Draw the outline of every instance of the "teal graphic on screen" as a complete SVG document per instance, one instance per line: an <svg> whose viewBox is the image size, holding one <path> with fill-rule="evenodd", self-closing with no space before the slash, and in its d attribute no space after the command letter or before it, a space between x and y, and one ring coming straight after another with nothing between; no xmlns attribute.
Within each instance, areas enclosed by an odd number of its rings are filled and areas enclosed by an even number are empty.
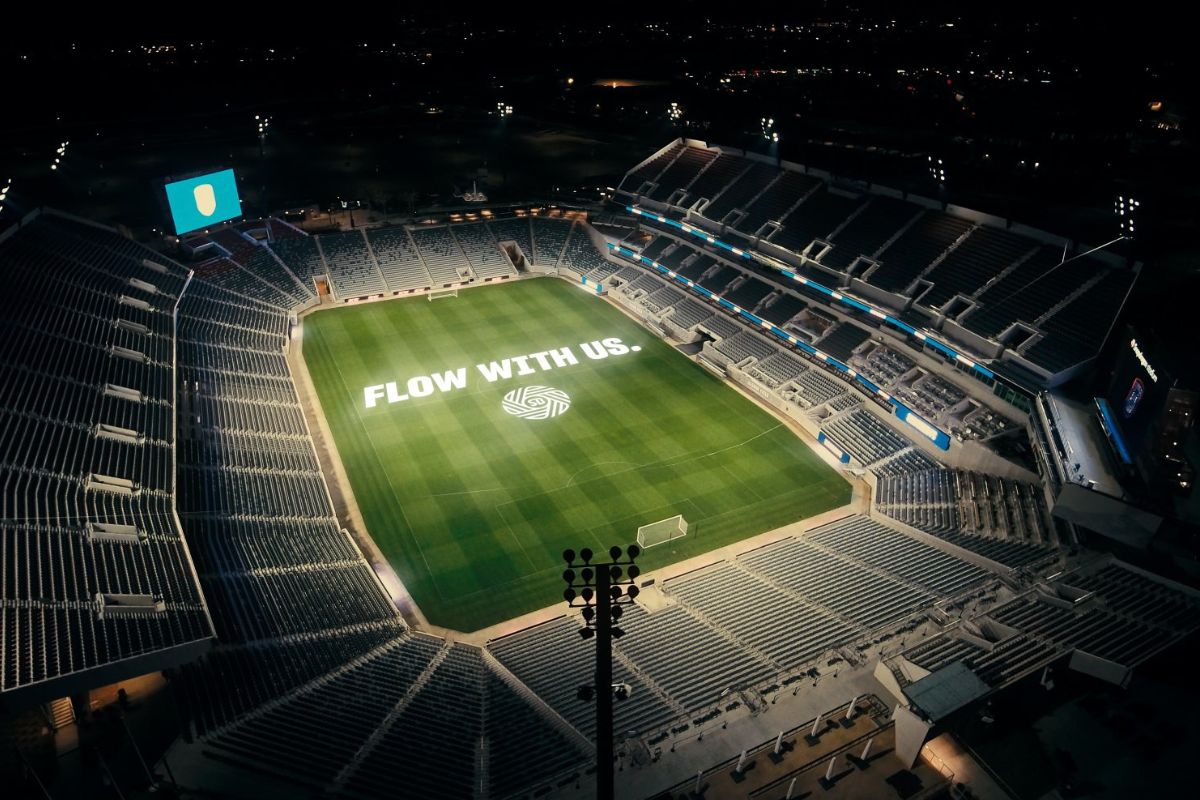
<svg viewBox="0 0 1200 800"><path fill-rule="evenodd" d="M228 169L198 177L167 184L165 189L176 232L182 234L240 216L241 208L233 169Z"/></svg>

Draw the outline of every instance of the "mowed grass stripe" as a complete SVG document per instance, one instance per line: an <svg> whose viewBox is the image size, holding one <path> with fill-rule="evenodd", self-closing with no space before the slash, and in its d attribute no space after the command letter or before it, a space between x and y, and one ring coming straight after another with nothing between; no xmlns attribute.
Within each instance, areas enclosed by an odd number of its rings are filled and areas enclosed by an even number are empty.
<svg viewBox="0 0 1200 800"><path fill-rule="evenodd" d="M630 543L639 525L682 511L693 526L689 537L646 553L642 565L650 570L848 502L849 485L771 416L608 305L559 280L539 280L465 290L458 298L435 302L413 299L323 311L305 320L305 357L368 529L432 623L470 631L554 602L561 596L559 555L563 548ZM466 389L364 409L362 388L394 379L402 392L409 377L466 367ZM569 346L580 361L576 365L488 384L475 369L476 363ZM562 417L526 421L503 413L499 402L507 391L536 383L567 391L573 405ZM593 361L583 356L579 344L608 337L641 346L640 352Z"/></svg>

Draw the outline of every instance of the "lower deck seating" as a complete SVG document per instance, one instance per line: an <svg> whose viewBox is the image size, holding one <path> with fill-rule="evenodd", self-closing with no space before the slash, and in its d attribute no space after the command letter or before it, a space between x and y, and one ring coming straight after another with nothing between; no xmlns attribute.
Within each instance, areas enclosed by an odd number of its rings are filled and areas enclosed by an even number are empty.
<svg viewBox="0 0 1200 800"><path fill-rule="evenodd" d="M881 460L909 446L907 442L884 423L865 410L855 410L822 425L822 429L838 444L849 452L864 465L869 465Z"/></svg>
<svg viewBox="0 0 1200 800"><path fill-rule="evenodd" d="M447 226L411 229L410 235L429 271L434 288L439 289L468 280L471 273L468 260Z"/></svg>
<svg viewBox="0 0 1200 800"><path fill-rule="evenodd" d="M576 676L587 673L594 658L577 634L578 624L567 617L560 617L553 620L492 641L488 645L489 651L511 672L573 726L591 740L595 737L594 709L580 702L577 696L578 681ZM619 659L614 664L614 681L631 684L633 691L629 698L614 706L614 729L619 732L637 731L641 733L654 733L675 716L675 712L638 677L629 671Z"/></svg>
<svg viewBox="0 0 1200 800"><path fill-rule="evenodd" d="M671 580L666 585L666 591L748 646L765 655L782 670L791 669L857 636L858 630L832 614L804 603L727 562L716 567Z"/></svg>
<svg viewBox="0 0 1200 800"><path fill-rule="evenodd" d="M850 560L816 547L801 539L789 538L740 556L739 562L776 584L793 592L810 602L864 628L876 628L898 620L932 603L933 595L895 578L885 577Z"/></svg>
<svg viewBox="0 0 1200 800"><path fill-rule="evenodd" d="M478 279L485 280L501 277L513 277L516 273L511 262L494 238L488 226L484 223L456 225L449 228L462 248Z"/></svg>
<svg viewBox="0 0 1200 800"><path fill-rule="evenodd" d="M707 703L717 703L725 690L732 687L749 686L767 677L776 670L769 664L756 658L709 628L682 608L674 605L649 614L635 605L621 619L626 635L617 641L616 648L656 682L675 702L687 709L699 708Z"/></svg>
<svg viewBox="0 0 1200 800"><path fill-rule="evenodd" d="M353 298L383 294L387 289L384 279L367 244L367 240L361 230L318 236L318 244L324 257L334 292L340 299Z"/></svg>
<svg viewBox="0 0 1200 800"><path fill-rule="evenodd" d="M432 285L432 280L409 234L408 230L402 227L394 227L366 231L367 239L389 290L394 292L429 289Z"/></svg>
<svg viewBox="0 0 1200 800"><path fill-rule="evenodd" d="M886 571L907 582L945 596L954 595L984 580L988 574L975 566L869 518L858 516L832 523L810 531L807 538L811 541L833 549L872 567Z"/></svg>

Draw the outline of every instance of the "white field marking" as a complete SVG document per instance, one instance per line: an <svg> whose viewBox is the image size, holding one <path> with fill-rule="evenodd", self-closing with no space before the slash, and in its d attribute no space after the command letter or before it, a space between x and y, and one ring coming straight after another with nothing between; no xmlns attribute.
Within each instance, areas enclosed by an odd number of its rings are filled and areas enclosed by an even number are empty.
<svg viewBox="0 0 1200 800"><path fill-rule="evenodd" d="M404 505L396 493L394 483L390 480L386 482L413 541L416 545L424 563L428 574L440 601L445 602L445 598L437 582L436 575L429 563L417 535L417 531L411 524L404 509ZM362 419L361 412L357 412L354 416L369 444L373 456L376 461L381 474L387 475L377 451ZM349 388L338 361L335 357L334 362L339 378L345 389Z"/></svg>
<svg viewBox="0 0 1200 800"><path fill-rule="evenodd" d="M538 420L556 417L566 412L570 407L571 400L568 394L562 390L540 385L532 385L515 389L504 395L501 406L506 413L523 419Z"/></svg>
<svg viewBox="0 0 1200 800"><path fill-rule="evenodd" d="M683 513L689 521L689 525L709 524L734 514L743 513L744 509L739 507L708 516L701 516L699 508L694 501L695 494L668 505L681 508L686 504L692 507L694 514ZM513 584L543 573L558 572L561 565L538 569L504 582L463 594L456 595L453 601L460 601ZM808 499L817 494L831 496L831 490L823 484L818 486L795 487L779 494L799 492L804 499ZM591 537L595 544L596 552L603 552L606 545L599 537L596 531L613 523L609 523L581 530L579 533ZM497 513L507 521L499 507L515 501L509 501L496 506ZM634 516L630 516L612 522L622 522Z"/></svg>
<svg viewBox="0 0 1200 800"><path fill-rule="evenodd" d="M639 466L635 462L625 461L604 461L591 464L579 470L570 477L563 488L569 488L577 477L587 471L593 468L608 465L627 465L635 467Z"/></svg>
<svg viewBox="0 0 1200 800"><path fill-rule="evenodd" d="M441 497L467 495L471 495L492 492L501 492L506 491L502 488L485 488L483 489L467 490L461 491L437 493L426 495L426 497Z"/></svg>
<svg viewBox="0 0 1200 800"><path fill-rule="evenodd" d="M705 453L689 453L682 456L664 459L638 464L631 462L598 462L599 464L626 463L631 466L627 469L619 470L602 477L611 477L633 471L655 467L679 465L702 459L741 447L778 429L784 427L784 423L779 423L741 442L733 444L723 448ZM563 486L547 490L511 500L509 502L528 499L570 488L574 479L580 472L576 472Z"/></svg>
<svg viewBox="0 0 1200 800"><path fill-rule="evenodd" d="M532 570L536 573L538 570L536 565L530 556L501 509L501 504L496 504L494 507L495 512L500 518L509 534L518 545L522 554Z"/></svg>
<svg viewBox="0 0 1200 800"><path fill-rule="evenodd" d="M680 457L674 457L640 464L628 461L611 461L599 462L586 466L572 475L564 485L519 497L510 497L504 504L517 502L571 488L577 477L593 467L605 465L626 464L628 468L598 477L611 477L629 472L653 467L678 465L705 458L741 447L784 426L782 422L741 442L706 453L687 453ZM414 497L413 502L428 498L461 494L471 494L487 492L505 492L510 491L502 487L448 493L423 495L419 497Z"/></svg>

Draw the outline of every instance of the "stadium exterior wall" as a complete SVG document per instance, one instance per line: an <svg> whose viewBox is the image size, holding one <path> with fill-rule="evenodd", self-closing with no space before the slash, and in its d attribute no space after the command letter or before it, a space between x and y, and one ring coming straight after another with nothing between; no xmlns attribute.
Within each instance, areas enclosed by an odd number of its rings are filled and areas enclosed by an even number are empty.
<svg viewBox="0 0 1200 800"><path fill-rule="evenodd" d="M907 194L906 200L914 204L930 210L939 211L944 208L944 203L938 200L914 194Z"/></svg>
<svg viewBox="0 0 1200 800"><path fill-rule="evenodd" d="M865 190L871 194L900 200L904 199L904 192L896 189L871 183Z"/></svg>
<svg viewBox="0 0 1200 800"><path fill-rule="evenodd" d="M1082 526L1114 540L1142 549L1148 548L1164 520L1161 516L1139 508L1122 500L1068 481L1063 484L1052 506L1053 515L1068 522Z"/></svg>
<svg viewBox="0 0 1200 800"><path fill-rule="evenodd" d="M851 279L850 286L853 293L896 310L903 310L908 307L909 298L900 294L887 291L856 277Z"/></svg>
<svg viewBox="0 0 1200 800"><path fill-rule="evenodd" d="M1072 652L1069 663L1071 669L1121 687L1126 687L1133 678L1133 668L1118 663L1084 651L1077 649Z"/></svg>
<svg viewBox="0 0 1200 800"><path fill-rule="evenodd" d="M1004 229L1008 228L1008 220L998 216L952 204L946 204L945 209L946 212L980 224L995 228Z"/></svg>
<svg viewBox="0 0 1200 800"><path fill-rule="evenodd" d="M951 341L964 346L985 357L994 359L1000 356L1004 349L1003 345L981 336L969 330L954 320L946 318L941 329Z"/></svg>
<svg viewBox="0 0 1200 800"><path fill-rule="evenodd" d="M1005 459L976 440L969 440L960 443L956 440L952 445L952 451L957 450L958 456L953 466L970 470L990 473L1028 483L1041 483L1041 478L1034 472Z"/></svg>
<svg viewBox="0 0 1200 800"><path fill-rule="evenodd" d="M1069 246L1070 242L1068 238L1057 235L1026 225L1020 223L1012 222L1009 228L1011 232L1028 237L1047 245L1065 248Z"/></svg>

